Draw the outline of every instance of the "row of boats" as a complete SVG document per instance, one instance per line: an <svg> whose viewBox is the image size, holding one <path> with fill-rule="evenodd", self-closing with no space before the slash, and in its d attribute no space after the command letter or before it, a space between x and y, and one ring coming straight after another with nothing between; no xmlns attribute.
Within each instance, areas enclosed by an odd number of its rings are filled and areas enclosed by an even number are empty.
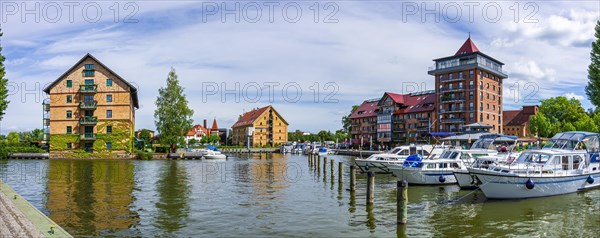
<svg viewBox="0 0 600 238"><path fill-rule="evenodd" d="M319 142L309 143L304 143L289 142L282 144L279 151L283 154L291 153L292 154L301 154L306 155L311 154L323 156L328 155L335 154L335 150L330 146L324 145Z"/></svg>
<svg viewBox="0 0 600 238"><path fill-rule="evenodd" d="M492 199L515 199L550 196L571 193L582 190L600 187L600 169L599 150L600 134L587 132L574 131L559 133L552 138L541 148L530 149L519 152L514 150L504 150L505 146L516 148L516 139L501 135L495 135L483 136L468 149L455 148L443 145L417 145L397 147L387 153L372 155L365 159L355 159L356 163L362 170L379 173L392 173L399 180L405 180L410 184L432 185L441 184L457 184L463 189L481 189L485 196ZM508 145L512 142L513 146Z"/></svg>

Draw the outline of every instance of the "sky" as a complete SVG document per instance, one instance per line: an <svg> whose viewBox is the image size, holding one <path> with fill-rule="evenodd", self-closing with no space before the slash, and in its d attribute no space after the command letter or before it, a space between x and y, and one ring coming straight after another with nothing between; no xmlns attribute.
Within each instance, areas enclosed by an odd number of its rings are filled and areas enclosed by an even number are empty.
<svg viewBox="0 0 600 238"><path fill-rule="evenodd" d="M46 1L4 1L0 1L0 22L3 33L2 44L11 101L0 127L0 134L42 127L42 100L47 97L42 91L45 86L55 80L88 52L93 55L125 79L138 87L140 107L136 112L136 128L154 129L154 104L160 87L164 87L169 70L175 68L194 114L195 124L216 118L220 127L230 127L241 114L258 107L273 105L288 122L290 131L299 130L311 132L341 129L341 117L348 114L352 106L365 100L379 97L385 92L407 93L433 89L434 80L427 72L434 59L453 55L470 35L480 51L503 62L508 78L504 80L503 95L504 110L518 109L523 105L537 104L542 99L563 95L580 99L585 108L593 107L585 97L584 87L587 83L587 70L596 21L600 18L600 1L486 1L482 2L436 1L220 1Z"/></svg>

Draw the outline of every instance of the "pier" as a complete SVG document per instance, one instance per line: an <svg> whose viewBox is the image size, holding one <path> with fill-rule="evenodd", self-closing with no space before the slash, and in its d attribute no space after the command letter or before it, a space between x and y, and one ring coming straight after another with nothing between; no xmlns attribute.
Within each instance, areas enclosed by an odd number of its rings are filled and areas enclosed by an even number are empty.
<svg viewBox="0 0 600 238"><path fill-rule="evenodd" d="M7 185L0 181L0 237L73 237L51 220L13 190Z"/></svg>
<svg viewBox="0 0 600 238"><path fill-rule="evenodd" d="M47 153L15 153L8 155L8 159L49 159L49 154Z"/></svg>

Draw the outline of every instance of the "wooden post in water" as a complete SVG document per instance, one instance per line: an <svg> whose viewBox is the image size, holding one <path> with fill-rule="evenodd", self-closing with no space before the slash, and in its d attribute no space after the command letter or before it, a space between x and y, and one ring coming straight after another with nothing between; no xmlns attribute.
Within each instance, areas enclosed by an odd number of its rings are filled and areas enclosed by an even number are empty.
<svg viewBox="0 0 600 238"><path fill-rule="evenodd" d="M326 174L327 163L328 161L327 157L324 157L323 164L323 173Z"/></svg>
<svg viewBox="0 0 600 238"><path fill-rule="evenodd" d="M338 162L338 182L340 185L341 186L343 179L342 181L343 171L343 164L342 162Z"/></svg>
<svg viewBox="0 0 600 238"><path fill-rule="evenodd" d="M367 205L370 205L374 203L374 192L375 174L372 172L368 172L367 184Z"/></svg>
<svg viewBox="0 0 600 238"><path fill-rule="evenodd" d="M397 181L397 223L400 224L406 224L407 222L407 215L408 193L408 183L405 179L401 181Z"/></svg>
<svg viewBox="0 0 600 238"><path fill-rule="evenodd" d="M320 169L321 165L320 164L320 156L316 156L312 155L314 156L317 167L318 174L319 172L320 174Z"/></svg>
<svg viewBox="0 0 600 238"><path fill-rule="evenodd" d="M330 161L330 173L333 180L334 169L334 165L335 161L332 159Z"/></svg>
<svg viewBox="0 0 600 238"><path fill-rule="evenodd" d="M349 190L352 192L356 190L356 167L353 165L351 165L350 168L350 186Z"/></svg>

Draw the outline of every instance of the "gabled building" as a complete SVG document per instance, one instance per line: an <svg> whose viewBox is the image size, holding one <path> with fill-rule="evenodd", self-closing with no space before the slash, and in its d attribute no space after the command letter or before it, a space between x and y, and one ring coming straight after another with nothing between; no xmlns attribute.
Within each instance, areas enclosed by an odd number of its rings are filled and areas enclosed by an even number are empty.
<svg viewBox="0 0 600 238"><path fill-rule="evenodd" d="M377 136L377 113L379 109L378 102L380 101L380 97L375 99L365 100L349 117L351 123L351 127L350 132L353 144L359 144L370 143L371 140L376 142Z"/></svg>
<svg viewBox="0 0 600 238"><path fill-rule="evenodd" d="M133 144L131 140L134 134L135 110L139 108L137 90L138 89L90 54L86 55L43 90L50 96L44 106L45 113L50 115L44 118L44 124L50 144L50 151L84 150L90 152L102 151L107 152L131 151Z"/></svg>
<svg viewBox="0 0 600 238"><path fill-rule="evenodd" d="M465 130L464 125L475 123L485 124L491 126L490 132L501 133L503 124L502 115L502 82L508 76L502 69L503 63L486 54L481 52L469 37L454 55L434 60L436 64L427 72L435 78L435 85L439 124L437 127L438 131L447 132L461 132Z"/></svg>
<svg viewBox="0 0 600 238"><path fill-rule="evenodd" d="M377 115L377 142L390 147L396 145L412 142L424 141L430 131L435 131L430 127L435 121L435 91L424 91L407 94L398 94L389 92L385 92L378 104L379 108Z"/></svg>
<svg viewBox="0 0 600 238"><path fill-rule="evenodd" d="M531 134L529 128L529 122L532 116L536 115L539 109L537 105L532 106L525 106L520 110L509 110L503 111L504 124L503 127L503 134L517 136L522 138L536 136Z"/></svg>
<svg viewBox="0 0 600 238"><path fill-rule="evenodd" d="M262 108L257 108L245 113L239 117L238 121L232 125L232 143L235 145L246 145L249 134L250 136L250 145L255 146L275 146L288 141L288 124L278 112L270 105Z"/></svg>
<svg viewBox="0 0 600 238"><path fill-rule="evenodd" d="M204 127L203 126L198 124L199 125L194 125L187 133L185 139L187 144L188 142L189 144L190 140L195 140L196 142L200 142L201 139L209 135L209 130Z"/></svg>

